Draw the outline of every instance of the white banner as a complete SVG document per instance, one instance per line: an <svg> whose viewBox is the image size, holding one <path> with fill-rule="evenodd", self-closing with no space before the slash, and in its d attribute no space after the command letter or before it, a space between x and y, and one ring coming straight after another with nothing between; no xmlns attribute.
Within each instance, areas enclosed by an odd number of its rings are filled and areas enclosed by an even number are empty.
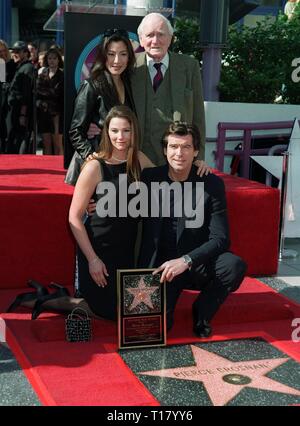
<svg viewBox="0 0 300 426"><path fill-rule="evenodd" d="M289 155L288 178L287 187L286 210L285 216L284 235L286 237L293 238L300 237L300 129L298 120L295 121L288 149Z"/></svg>
<svg viewBox="0 0 300 426"><path fill-rule="evenodd" d="M287 184L286 204L284 230L284 237L292 238L296 238L300 237L300 129L298 119L295 119L293 129L288 147L289 157ZM283 156L251 156L251 158L280 180L279 187L281 189L282 165Z"/></svg>
<svg viewBox="0 0 300 426"><path fill-rule="evenodd" d="M0 58L0 81L1 83L5 83L6 81L6 64L4 60L5 59Z"/></svg>

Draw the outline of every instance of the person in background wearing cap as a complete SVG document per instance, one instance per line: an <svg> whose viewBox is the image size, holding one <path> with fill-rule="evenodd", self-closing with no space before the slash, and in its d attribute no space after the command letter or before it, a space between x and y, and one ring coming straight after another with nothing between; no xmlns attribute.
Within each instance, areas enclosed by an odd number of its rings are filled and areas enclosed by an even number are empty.
<svg viewBox="0 0 300 426"><path fill-rule="evenodd" d="M27 146L32 128L33 91L34 68L29 59L29 51L26 43L22 41L16 41L11 49L12 51L11 55L16 65L16 71L8 92L8 108L7 121L8 135L6 153L11 154L22 154L27 153Z"/></svg>

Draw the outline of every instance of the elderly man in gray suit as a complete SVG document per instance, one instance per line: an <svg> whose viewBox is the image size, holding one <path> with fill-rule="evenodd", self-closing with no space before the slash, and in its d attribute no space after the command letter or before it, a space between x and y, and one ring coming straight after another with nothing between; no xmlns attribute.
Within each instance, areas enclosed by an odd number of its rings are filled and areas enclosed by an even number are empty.
<svg viewBox="0 0 300 426"><path fill-rule="evenodd" d="M144 17L138 28L140 43L146 52L137 54L137 64L132 80L132 90L142 137L142 143L141 150L157 165L166 164L161 148L161 138L171 121L180 120L195 124L200 129L201 140L198 160L204 160L205 150L205 124L204 107L200 69L197 60L186 55L174 53L168 51L173 35L173 29L169 21L162 15L158 13L150 13Z"/></svg>

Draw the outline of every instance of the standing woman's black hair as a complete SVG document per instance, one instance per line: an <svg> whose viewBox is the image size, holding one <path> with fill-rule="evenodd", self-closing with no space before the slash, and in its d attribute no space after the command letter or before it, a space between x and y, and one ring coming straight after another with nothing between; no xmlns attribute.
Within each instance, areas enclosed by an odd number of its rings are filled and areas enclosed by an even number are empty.
<svg viewBox="0 0 300 426"><path fill-rule="evenodd" d="M113 30L109 29L104 32L103 37L98 47L96 57L94 63L92 67L90 76L92 80L96 80L106 68L105 69L105 65L107 60L107 56L108 48L111 42L118 42L122 41L126 46L128 54L128 64L125 71L123 72L121 77L124 79L128 79L133 71L135 64L135 55L132 44L129 38L126 30L118 29Z"/></svg>

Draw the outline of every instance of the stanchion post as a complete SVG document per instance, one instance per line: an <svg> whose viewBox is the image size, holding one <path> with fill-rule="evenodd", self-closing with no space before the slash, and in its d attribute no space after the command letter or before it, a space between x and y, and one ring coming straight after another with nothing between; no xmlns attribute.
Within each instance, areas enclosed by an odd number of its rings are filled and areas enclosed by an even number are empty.
<svg viewBox="0 0 300 426"><path fill-rule="evenodd" d="M288 185L289 163L290 153L286 150L283 154L282 174L281 187L281 194L280 217L280 230L279 239L280 237L279 246L279 259L280 261L285 258L293 258L298 256L297 251L293 250L288 250L284 249L285 237L285 227L286 207L287 191Z"/></svg>
<svg viewBox="0 0 300 426"><path fill-rule="evenodd" d="M32 140L32 144L31 151L32 154L36 154L37 146L37 80L38 72L36 68L34 69L33 86L33 123Z"/></svg>

